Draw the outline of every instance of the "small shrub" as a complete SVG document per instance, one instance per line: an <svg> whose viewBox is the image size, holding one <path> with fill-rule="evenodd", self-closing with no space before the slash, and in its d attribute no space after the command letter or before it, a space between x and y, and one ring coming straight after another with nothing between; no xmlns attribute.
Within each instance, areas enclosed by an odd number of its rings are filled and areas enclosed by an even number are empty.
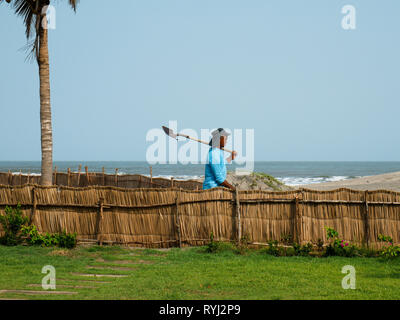
<svg viewBox="0 0 400 320"><path fill-rule="evenodd" d="M232 250L233 252L234 248L233 245L230 243L226 243L218 241L214 241L214 236L212 231L210 237L210 241L207 245L206 248L206 252L211 253L216 253L228 250Z"/></svg>
<svg viewBox="0 0 400 320"><path fill-rule="evenodd" d="M274 240L275 241L270 241L268 242L268 246L265 250L265 253L271 255L275 256L279 256L281 255L281 251L279 247L278 246L278 241Z"/></svg>
<svg viewBox="0 0 400 320"><path fill-rule="evenodd" d="M319 252L323 251L324 244L323 240L319 238L317 241L317 245L318 251L321 251Z"/></svg>
<svg viewBox="0 0 400 320"><path fill-rule="evenodd" d="M393 240L392 237L383 235L381 233L380 235L379 233L378 238L379 241L389 243L389 245L392 245L393 244Z"/></svg>
<svg viewBox="0 0 400 320"><path fill-rule="evenodd" d="M21 232L27 244L32 245L42 245L43 241L42 237L39 233L36 226L34 225L30 225L32 226L22 226L21 228Z"/></svg>
<svg viewBox="0 0 400 320"><path fill-rule="evenodd" d="M308 256L310 253L313 247L311 243L308 243L304 245L299 245L301 244L294 243L293 246L295 254L301 256Z"/></svg>
<svg viewBox="0 0 400 320"><path fill-rule="evenodd" d="M286 256L295 256L297 255L295 249L292 247L286 247L281 249L281 255Z"/></svg>
<svg viewBox="0 0 400 320"><path fill-rule="evenodd" d="M76 238L77 234L76 233L70 234L66 233L65 229L63 232L58 234L58 246L64 248L70 249L75 247L77 243L77 239Z"/></svg>
<svg viewBox="0 0 400 320"><path fill-rule="evenodd" d="M43 241L42 246L48 247L53 246L57 246L58 244L59 239L57 234L51 234L46 232L42 237Z"/></svg>
<svg viewBox="0 0 400 320"><path fill-rule="evenodd" d="M311 243L307 243L306 245L299 245L298 243L294 243L290 246L279 246L279 245L278 241L274 240L275 241L269 241L268 244L267 248L264 249L263 252L270 255L277 256L308 256L310 253L313 247Z"/></svg>
<svg viewBox="0 0 400 320"><path fill-rule="evenodd" d="M324 256L339 256L352 257L358 254L359 251L357 247L353 245L346 241L339 239L339 235L337 231L332 228L326 227L325 227L327 235L327 239L332 241L331 242L326 248L324 254Z"/></svg>
<svg viewBox="0 0 400 320"><path fill-rule="evenodd" d="M214 241L214 236L212 231L210 237L210 241L207 245L206 250L208 253L214 253L218 251L218 243Z"/></svg>
<svg viewBox="0 0 400 320"><path fill-rule="evenodd" d="M338 238L338 232L334 229L329 227L325 227L328 241L329 239L333 239Z"/></svg>
<svg viewBox="0 0 400 320"><path fill-rule="evenodd" d="M70 249L75 247L77 243L76 233L70 234L65 232L65 229L62 233L58 233L52 234L48 233L40 234L38 231L36 226L32 225L30 226L22 226L21 231L23 237L26 243L30 245L40 245L44 247L58 246L62 248L66 248Z"/></svg>
<svg viewBox="0 0 400 320"><path fill-rule="evenodd" d="M281 242L286 245L292 245L293 243L293 238L291 234L282 234L281 237Z"/></svg>
<svg viewBox="0 0 400 320"><path fill-rule="evenodd" d="M400 256L400 247L398 246L389 245L389 246L383 248L380 252L380 256L386 258L395 258Z"/></svg>
<svg viewBox="0 0 400 320"><path fill-rule="evenodd" d="M339 256L352 257L356 255L358 250L357 249L354 245L350 245L348 242L344 242L344 240L339 241L341 240L338 239L333 242L333 244L329 244L326 248L324 256Z"/></svg>
<svg viewBox="0 0 400 320"><path fill-rule="evenodd" d="M398 246L394 246L393 244L393 240L390 236L386 236L381 234L377 237L379 241L387 243L388 245L383 247L380 251L379 254L381 257L388 258L395 258L400 256L400 247Z"/></svg>
<svg viewBox="0 0 400 320"><path fill-rule="evenodd" d="M4 236L0 238L0 243L4 245L10 246L14 246L22 243L23 241L21 232L21 228L28 223L28 217L25 217L22 215L21 206L19 203L15 209L14 209L6 205L5 211L5 215L0 216L0 222L3 228L4 232Z"/></svg>
<svg viewBox="0 0 400 320"><path fill-rule="evenodd" d="M247 253L249 249L248 245L251 243L250 238L248 234L247 234L243 236L242 237L239 242L236 246L234 251L237 253L242 255Z"/></svg>

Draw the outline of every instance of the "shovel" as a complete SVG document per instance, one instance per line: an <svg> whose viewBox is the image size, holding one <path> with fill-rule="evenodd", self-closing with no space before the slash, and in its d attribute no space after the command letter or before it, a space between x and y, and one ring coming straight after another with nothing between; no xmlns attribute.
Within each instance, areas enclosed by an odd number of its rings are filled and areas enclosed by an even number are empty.
<svg viewBox="0 0 400 320"><path fill-rule="evenodd" d="M167 135L175 139L177 139L177 137L182 137L207 145L209 145L209 143L195 138L191 137L187 135L178 133L174 133L174 131L164 126L162 126L162 128ZM220 149L232 154L234 152L232 151L224 148L220 148Z"/></svg>

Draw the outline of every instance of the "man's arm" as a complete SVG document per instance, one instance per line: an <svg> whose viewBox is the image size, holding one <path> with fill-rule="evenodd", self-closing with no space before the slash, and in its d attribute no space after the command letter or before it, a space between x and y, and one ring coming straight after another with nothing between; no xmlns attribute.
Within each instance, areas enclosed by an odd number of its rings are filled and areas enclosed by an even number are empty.
<svg viewBox="0 0 400 320"><path fill-rule="evenodd" d="M235 159L237 155L237 152L235 151L233 151L230 157L229 157L225 160L229 163Z"/></svg>
<svg viewBox="0 0 400 320"><path fill-rule="evenodd" d="M236 190L235 189L231 184L227 182L226 177L226 170L222 170L225 165L224 160L223 153L219 154L216 150L212 155L211 161L210 162L211 166L210 166L213 173L216 181L219 186L222 186L228 188L232 190ZM236 155L231 154L234 156Z"/></svg>
<svg viewBox="0 0 400 320"><path fill-rule="evenodd" d="M235 191L236 188L229 183L228 183L226 179L225 181L222 182L221 185L222 186L229 188L234 191ZM235 151L233 151L231 155L227 160L228 163L229 161L229 163L234 160L237 155L237 152Z"/></svg>
<svg viewBox="0 0 400 320"><path fill-rule="evenodd" d="M227 180L226 180L222 182L221 185L222 186L229 188L234 191L237 189L229 183L228 184Z"/></svg>

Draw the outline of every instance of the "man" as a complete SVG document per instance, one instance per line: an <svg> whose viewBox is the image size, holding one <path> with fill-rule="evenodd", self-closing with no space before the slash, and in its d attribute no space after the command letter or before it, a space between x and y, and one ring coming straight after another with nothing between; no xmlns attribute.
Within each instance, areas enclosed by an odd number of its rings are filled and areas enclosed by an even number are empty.
<svg viewBox="0 0 400 320"><path fill-rule="evenodd" d="M222 149L226 144L227 138L230 134L223 129L224 128L220 128L212 132L212 138L209 144L211 146L208 154L207 163L205 167L205 178L203 184L203 188L204 190L213 188L221 186L229 188L234 191L236 187L234 187L226 181L226 165L224 157L224 152ZM236 157L237 153L233 151L231 156L225 160L230 163Z"/></svg>

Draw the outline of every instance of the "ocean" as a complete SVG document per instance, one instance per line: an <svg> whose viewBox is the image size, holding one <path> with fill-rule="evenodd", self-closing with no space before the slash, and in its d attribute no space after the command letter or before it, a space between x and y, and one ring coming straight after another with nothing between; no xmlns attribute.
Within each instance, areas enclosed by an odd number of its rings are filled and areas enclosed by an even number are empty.
<svg viewBox="0 0 400 320"><path fill-rule="evenodd" d="M332 162L324 161L320 162L304 161L295 161L291 162L277 161L258 161L254 163L254 171L267 173L275 177L288 185L294 186L296 185L345 180L360 177L400 171L400 161L396 162ZM87 165L89 172L101 172L103 166L106 173L115 173L115 168L118 168L118 174L137 174L150 175L150 165L144 161L55 161L53 166L57 166L57 171L67 172L68 167L73 172L77 172L80 163L82 166L82 172ZM153 177L162 177L186 180L187 179L196 179L204 177L204 164L157 164L152 166ZM40 161L0 161L0 172L7 172L20 173L20 169L23 174L40 174L41 169L41 165ZM233 164L227 164L228 171L243 166L237 166Z"/></svg>

